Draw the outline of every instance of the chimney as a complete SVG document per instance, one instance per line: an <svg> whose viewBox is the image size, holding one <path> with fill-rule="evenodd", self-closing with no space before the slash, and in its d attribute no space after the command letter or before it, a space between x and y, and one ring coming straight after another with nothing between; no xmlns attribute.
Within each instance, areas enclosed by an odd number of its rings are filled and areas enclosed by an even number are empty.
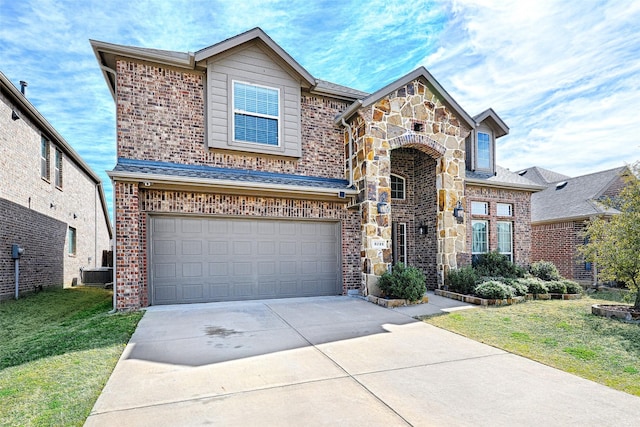
<svg viewBox="0 0 640 427"><path fill-rule="evenodd" d="M21 80L20 83L21 89L21 93L24 95L26 95L26 88L28 85L29 84L25 81Z"/></svg>

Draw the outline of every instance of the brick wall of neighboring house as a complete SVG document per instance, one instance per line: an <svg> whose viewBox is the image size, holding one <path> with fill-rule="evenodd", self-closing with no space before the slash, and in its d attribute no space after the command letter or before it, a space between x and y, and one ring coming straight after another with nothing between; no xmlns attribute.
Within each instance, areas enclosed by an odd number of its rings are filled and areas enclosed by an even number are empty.
<svg viewBox="0 0 640 427"><path fill-rule="evenodd" d="M471 253L472 231L472 219L489 220L489 250L493 251L497 250L497 221L513 221L513 254L515 263L522 266L528 266L532 258L532 239L533 239L530 219L531 215L531 192L476 186L467 184L465 191L466 201L465 211L467 227L466 236L469 254ZM471 213L472 201L489 202L489 215L475 215ZM497 203L513 204L513 217L497 217Z"/></svg>
<svg viewBox="0 0 640 427"><path fill-rule="evenodd" d="M67 226L76 229L77 242L75 255L69 255L67 231L63 237L64 246L60 247L57 241L52 241L52 250L61 251L61 254L51 254L57 259L61 259L64 264L64 273L61 279L55 273L51 277L57 277L58 283L49 283L43 278L41 285L71 284L73 278L80 278L80 268L100 266L102 258L102 251L110 249L108 226L104 216L100 198L94 181L74 162L63 152L62 171L62 184L60 188L55 185L54 174L55 151L58 147L54 139L44 134L51 142L49 154L49 179L42 179L40 169L42 129L6 97L0 93L0 144L1 148L0 165L0 197ZM22 220L30 227L22 228L25 233L31 231L34 235L28 241L39 241L41 234L39 227L29 221L30 215L25 215ZM20 120L11 121L11 112L14 108L19 112ZM10 255L10 241L8 247L0 248L0 256ZM32 249L25 245L25 249L28 253ZM0 218L4 222L6 218Z"/></svg>
<svg viewBox="0 0 640 427"><path fill-rule="evenodd" d="M26 250L19 260L19 295L33 291L38 287L58 286L63 283L64 274L65 240L68 226L62 222L0 197L0 241L4 243L0 257L0 300L15 298L15 265L11 255L11 244L18 244Z"/></svg>
<svg viewBox="0 0 640 427"><path fill-rule="evenodd" d="M569 221L565 222L532 225L533 246L532 244L532 262L543 260L553 262L562 276L568 279L575 280L584 284L590 284L593 280L593 270L589 270L583 259L578 254L577 249L584 241L583 233L585 225L585 221Z"/></svg>
<svg viewBox="0 0 640 427"><path fill-rule="evenodd" d="M302 155L299 159L265 155L256 153L210 150L205 145L205 123L204 72L186 71L134 61L118 60L117 65L118 80L117 123L118 157L134 159L263 171L345 179L343 135L340 129L332 123L336 116L347 108L349 102L303 93L301 102Z"/></svg>

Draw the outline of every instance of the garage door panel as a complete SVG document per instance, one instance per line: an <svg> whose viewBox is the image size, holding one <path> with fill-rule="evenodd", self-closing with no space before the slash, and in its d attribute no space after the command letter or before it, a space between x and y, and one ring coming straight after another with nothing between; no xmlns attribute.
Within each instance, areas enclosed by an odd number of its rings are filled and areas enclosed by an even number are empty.
<svg viewBox="0 0 640 427"><path fill-rule="evenodd" d="M270 219L161 217L151 217L150 231L150 284L152 304L165 304L271 298L338 294L340 289L339 240L339 222L332 222Z"/></svg>

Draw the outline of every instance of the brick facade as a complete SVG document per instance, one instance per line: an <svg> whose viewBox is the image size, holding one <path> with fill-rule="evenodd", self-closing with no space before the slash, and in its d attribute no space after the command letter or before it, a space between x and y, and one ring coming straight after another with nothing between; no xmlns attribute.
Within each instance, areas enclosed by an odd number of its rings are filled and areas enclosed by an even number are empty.
<svg viewBox="0 0 640 427"><path fill-rule="evenodd" d="M554 263L563 277L588 285L593 283L595 279L595 271L590 265L586 264L577 251L578 246L584 243L584 229L586 225L586 221L567 221L563 222L544 224L537 224L532 226L532 236L533 240L531 262L540 261L549 261Z"/></svg>
<svg viewBox="0 0 640 427"><path fill-rule="evenodd" d="M97 182L66 152L66 148L50 125L43 125L41 117L22 95L3 86L0 96L0 196L5 202L3 213L0 217L4 229L11 224L11 240L2 239L3 245L0 251L0 264L13 263L11 256L11 243L19 244L25 248L25 267L33 265L38 274L35 279L25 272L25 290L38 286L70 284L74 278L80 279L80 268L101 266L102 252L110 249L109 224L105 216L100 190L96 187ZM14 286L14 275L12 266L10 270L0 269L0 299L13 297L13 293L3 291ZM41 140L43 136L50 141L49 160L49 179L41 178ZM56 186L54 178L55 149L62 151L62 187ZM67 227L73 227L76 231L76 255L69 255ZM17 121L11 119L12 111L16 111L20 117ZM37 262L32 259L35 253L39 258ZM64 232L60 233L60 224L64 225ZM49 251L44 248L45 244L50 244ZM46 230L44 224L50 226L52 230Z"/></svg>
<svg viewBox="0 0 640 427"><path fill-rule="evenodd" d="M512 190L488 187L483 187L467 184L465 193L466 197L465 213L467 225L466 234L469 250L465 255L464 262L468 265L471 261L472 219L488 220L489 224L489 250L494 252L497 248L497 221L511 221L513 236L513 255L515 263L522 266L528 266L530 262L532 253L531 206L531 193L527 191ZM489 215L476 215L471 213L471 206L473 201L488 202ZM513 217L498 217L496 203L504 203L513 205Z"/></svg>

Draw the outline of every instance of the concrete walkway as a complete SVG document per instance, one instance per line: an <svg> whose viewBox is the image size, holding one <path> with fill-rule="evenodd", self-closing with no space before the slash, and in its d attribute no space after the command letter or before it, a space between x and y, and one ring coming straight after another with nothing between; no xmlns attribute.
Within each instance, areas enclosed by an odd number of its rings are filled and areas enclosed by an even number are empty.
<svg viewBox="0 0 640 427"><path fill-rule="evenodd" d="M386 309L360 299L345 297L312 298L154 307L147 311L86 422L86 426L179 426L202 425L239 426L408 426L568 426L637 425L640 411L640 399L417 321L399 309Z"/></svg>

